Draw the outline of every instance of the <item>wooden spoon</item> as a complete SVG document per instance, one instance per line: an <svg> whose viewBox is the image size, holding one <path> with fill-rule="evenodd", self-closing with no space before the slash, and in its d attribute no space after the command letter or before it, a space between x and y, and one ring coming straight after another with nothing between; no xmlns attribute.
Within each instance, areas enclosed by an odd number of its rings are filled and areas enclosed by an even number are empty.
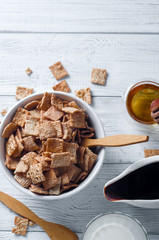
<svg viewBox="0 0 159 240"><path fill-rule="evenodd" d="M109 147L114 147L125 146L127 145L139 143L148 141L148 136L142 135L113 135L115 136L110 136L98 139L85 139L82 141L82 145L86 147L100 146Z"/></svg>
<svg viewBox="0 0 159 240"><path fill-rule="evenodd" d="M67 228L59 224L52 223L44 220L39 217L34 213L27 207L19 201L7 194L0 191L0 201L3 203L12 210L20 215L29 219L41 226L48 235L49 236L51 240L78 240L78 236L70 230Z"/></svg>

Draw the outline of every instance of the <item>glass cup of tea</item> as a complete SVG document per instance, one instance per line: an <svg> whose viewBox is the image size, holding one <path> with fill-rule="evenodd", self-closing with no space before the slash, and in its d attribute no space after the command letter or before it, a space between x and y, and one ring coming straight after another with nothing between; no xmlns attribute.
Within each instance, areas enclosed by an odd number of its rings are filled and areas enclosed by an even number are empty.
<svg viewBox="0 0 159 240"><path fill-rule="evenodd" d="M128 121L134 125L141 130L158 130L159 132L159 125L155 123L152 117L151 116L151 112L150 107L153 100L158 99L159 99L159 83L152 81L144 80L146 81L140 81L134 84L130 85L125 94L123 98L124 108L124 115Z"/></svg>
<svg viewBox="0 0 159 240"><path fill-rule="evenodd" d="M102 215L100 215L94 218L86 227L82 240L99 240L97 239L103 240L108 239L129 240L147 240L149 239L145 229L144 228L139 221L135 219L128 215L122 213L114 212L115 213L110 213Z"/></svg>

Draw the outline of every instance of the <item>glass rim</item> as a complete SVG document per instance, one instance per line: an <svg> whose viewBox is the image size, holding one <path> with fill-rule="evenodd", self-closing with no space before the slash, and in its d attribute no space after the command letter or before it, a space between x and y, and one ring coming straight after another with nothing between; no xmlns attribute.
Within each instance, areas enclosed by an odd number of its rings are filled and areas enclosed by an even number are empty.
<svg viewBox="0 0 159 240"><path fill-rule="evenodd" d="M132 89L138 85L139 84L143 84L150 83L156 85L158 85L159 87L159 82L155 82L157 81L153 79L149 80L147 79L143 79L145 80L134 81L136 82L131 83L131 85L129 85L129 86L126 90L124 94L124 101L126 101L129 93L131 89Z"/></svg>
<svg viewBox="0 0 159 240"><path fill-rule="evenodd" d="M120 215L125 216L131 219L138 224L143 231L144 234L146 238L146 240L150 240L147 232L145 228L140 222L140 221L128 214L116 211L112 211L114 212L103 213L105 214L100 214L96 216L88 222L84 231L82 235L82 239L80 240L83 240L87 230L91 224L97 220L98 219L104 216L116 214L116 215Z"/></svg>
<svg viewBox="0 0 159 240"><path fill-rule="evenodd" d="M128 114L130 119L136 122L138 123L136 124L141 124L145 126L150 126L156 124L155 122L149 122L151 123L142 122L144 121L137 119L134 115L133 116L130 112L127 105L127 101L130 91L134 89L135 87L146 84L150 84L154 86L157 86L159 89L159 82L158 82L154 79L145 79L137 81L134 82L130 85L129 86L126 90L124 94L123 99L125 107L125 109L127 113Z"/></svg>

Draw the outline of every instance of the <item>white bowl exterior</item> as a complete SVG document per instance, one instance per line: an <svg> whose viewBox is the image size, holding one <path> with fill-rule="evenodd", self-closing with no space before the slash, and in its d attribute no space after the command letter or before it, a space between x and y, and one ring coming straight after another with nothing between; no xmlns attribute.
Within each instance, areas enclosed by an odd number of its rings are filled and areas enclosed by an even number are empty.
<svg viewBox="0 0 159 240"><path fill-rule="evenodd" d="M159 156L151 156L153 157L144 158L136 162L131 165L119 175L113 179L109 181L105 184L104 188L113 183L119 180L130 173L139 168L155 162L159 162ZM116 200L111 202L122 202L130 204L136 206L146 208L159 208L159 199L155 200Z"/></svg>
<svg viewBox="0 0 159 240"><path fill-rule="evenodd" d="M98 156L97 161L94 167L91 172L85 180L76 188L67 192L57 196L49 195L38 195L33 193L29 190L24 188L14 179L13 174L5 165L5 139L1 136L4 128L13 118L15 114L18 107L23 107L28 103L33 100L40 99L44 93L35 93L21 100L8 111L1 124L0 131L0 160L1 166L5 175L11 183L15 186L20 190L29 195L32 197L39 199L51 200L56 199L56 200L65 198L71 196L85 188L95 177L102 165L104 160L105 150L104 148L100 149ZM95 129L95 133L97 138L101 138L105 136L103 127L98 117L91 107L86 103L82 100L70 94L56 91L57 92L51 92L49 93L53 93L58 97L60 97L66 100L75 100L75 101L79 106L85 110L89 117L91 122L92 127Z"/></svg>

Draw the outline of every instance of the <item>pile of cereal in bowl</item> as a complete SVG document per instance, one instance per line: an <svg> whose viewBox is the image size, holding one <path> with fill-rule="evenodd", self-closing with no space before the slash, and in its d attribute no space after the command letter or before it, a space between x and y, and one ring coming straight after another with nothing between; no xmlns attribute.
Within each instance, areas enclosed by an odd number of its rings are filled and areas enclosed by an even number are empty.
<svg viewBox="0 0 159 240"><path fill-rule="evenodd" d="M64 192L77 187L87 176L91 171L97 159L97 155L88 148L81 145L83 138L90 138L94 136L94 129L88 125L88 117L84 110L77 105L74 101L66 101L46 92L40 100L35 100L29 103L22 108L18 108L16 113L11 122L3 129L2 137L6 138L6 158L5 163L6 167L14 172L14 178L22 187L27 188L32 192L39 194L50 195L59 195Z"/></svg>

